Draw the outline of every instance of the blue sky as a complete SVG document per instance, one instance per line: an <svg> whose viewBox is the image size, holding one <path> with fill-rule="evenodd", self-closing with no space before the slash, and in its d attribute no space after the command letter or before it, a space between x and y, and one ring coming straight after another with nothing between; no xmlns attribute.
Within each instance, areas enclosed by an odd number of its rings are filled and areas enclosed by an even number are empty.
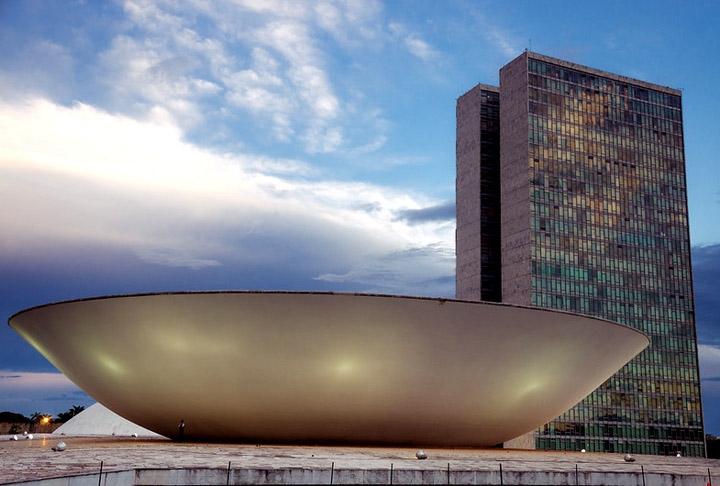
<svg viewBox="0 0 720 486"><path fill-rule="evenodd" d="M714 1L558 2L518 1L336 1L292 2L260 0L225 2L143 0L96 2L8 0L0 2L0 167L0 314L7 317L26 307L59 300L120 293L216 289L326 290L452 297L454 293L455 99L478 83L498 84L498 70L527 48L540 53L683 90L686 154L698 324L707 432L720 434L720 245L720 179L716 172L720 141L717 39L720 4ZM92 403L7 326L0 326L0 411L55 413Z"/></svg>

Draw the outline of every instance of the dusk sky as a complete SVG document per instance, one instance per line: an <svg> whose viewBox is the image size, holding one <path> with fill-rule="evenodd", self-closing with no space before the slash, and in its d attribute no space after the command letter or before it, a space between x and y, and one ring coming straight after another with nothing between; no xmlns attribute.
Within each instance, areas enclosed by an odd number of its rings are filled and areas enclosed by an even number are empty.
<svg viewBox="0 0 720 486"><path fill-rule="evenodd" d="M720 435L720 181L717 159L720 149L720 69L719 44L720 2L708 1L397 1L350 0L322 1L239 0L224 2L153 0L90 2L66 0L0 0L0 267L0 313L5 319L27 307L56 301L102 295L181 290L318 290L454 297L455 101L478 83L498 85L498 69L527 50L682 90L694 277L706 432ZM94 403L6 325L0 326L0 411L55 413Z"/></svg>

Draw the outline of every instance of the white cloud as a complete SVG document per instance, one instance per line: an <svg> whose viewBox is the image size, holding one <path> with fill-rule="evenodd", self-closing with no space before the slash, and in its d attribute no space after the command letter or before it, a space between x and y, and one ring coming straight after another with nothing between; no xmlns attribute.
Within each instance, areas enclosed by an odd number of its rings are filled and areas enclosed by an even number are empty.
<svg viewBox="0 0 720 486"><path fill-rule="evenodd" d="M285 84L279 69L279 63L267 50L258 47L252 50L253 64L251 68L238 71L227 75L224 80L225 85L228 90L227 98L229 102L236 106L244 107L258 114L271 113L276 116L280 115L286 118L295 109L293 97L285 95Z"/></svg>
<svg viewBox="0 0 720 486"><path fill-rule="evenodd" d="M314 9L318 20L318 24L327 31L339 34L345 23L341 10L330 2L319 2Z"/></svg>
<svg viewBox="0 0 720 486"><path fill-rule="evenodd" d="M411 36L405 39L405 43L411 53L417 57L424 60L431 60L437 56L436 52L428 43L416 36Z"/></svg>
<svg viewBox="0 0 720 486"><path fill-rule="evenodd" d="M17 254L54 246L102 245L131 252L146 263L200 269L225 266L229 260L274 261L290 262L294 255L311 253L318 261L324 256L337 264L316 267L319 274L346 274L365 265L364 275L387 255L438 245L452 248L453 232L441 226L412 226L396 219L400 211L431 206L439 202L378 186L319 179L326 169L351 160L365 171L391 168L398 163L385 157L366 157L384 147L391 127L384 115L365 95L362 82L336 69L348 56L361 55L353 70L383 48L383 8L381 2L353 0L290 3L282 1L188 2L181 6L168 0L126 0L123 5L126 18L116 24L94 64L83 66L106 84L89 88L95 106L79 103L69 108L40 98L0 106L0 203L21 209L0 214L6 234L0 237L0 254ZM421 57L431 55L431 47L417 35L408 34L406 47ZM317 168L310 159L256 155L247 150L286 154L320 154ZM204 148L189 141L223 144L223 151ZM332 160L328 154L344 154L346 159ZM324 255L316 246L328 246Z"/></svg>
<svg viewBox="0 0 720 486"><path fill-rule="evenodd" d="M193 269L199 269L207 267L221 265L217 260L205 260L192 257L181 251L170 248L140 248L136 253L138 257L147 262L173 267L185 267Z"/></svg>
<svg viewBox="0 0 720 486"><path fill-rule="evenodd" d="M509 60L518 56L526 45L528 39L519 39L512 29L504 27L499 16L494 15L491 17L487 15L489 9L483 8L471 8L464 11L468 18L472 20L473 27L477 35L485 39L495 51L497 51Z"/></svg>
<svg viewBox="0 0 720 486"><path fill-rule="evenodd" d="M119 36L113 39L110 49L100 55L105 81L116 98L117 107L129 114L138 115L154 106L160 106L172 113L181 123L185 129L198 125L206 118L201 102L209 97L219 96L223 93L224 87L217 81L192 74L204 65L205 61L198 53L185 50L182 54L159 43L125 36Z"/></svg>
<svg viewBox="0 0 720 486"><path fill-rule="evenodd" d="M336 42L346 45L356 46L365 41L371 41L377 38L379 34L379 20L384 6L376 0L341 0L339 1L328 1L318 2L314 9L318 25L324 30L331 34Z"/></svg>
<svg viewBox="0 0 720 486"><path fill-rule="evenodd" d="M699 344L698 349L701 375L703 379L709 379L720 380L720 347L711 345Z"/></svg>
<svg viewBox="0 0 720 486"><path fill-rule="evenodd" d="M521 51L520 44L513 35L498 27L487 23L483 29L483 33L487 41L500 50L503 54L509 58L512 58L518 55Z"/></svg>
<svg viewBox="0 0 720 486"><path fill-rule="evenodd" d="M16 372L5 370L0 370L0 383L4 392L8 392L14 394L25 391L35 389L43 389L54 392L62 390L69 390L77 388L75 384L66 377L60 373L44 373L22 372Z"/></svg>
<svg viewBox="0 0 720 486"><path fill-rule="evenodd" d="M0 401L0 409L22 414L28 417L37 412L44 414L56 415L78 405L87 406L95 402L89 397L64 375L60 373L17 372L9 370L0 370L0 387L3 391Z"/></svg>
<svg viewBox="0 0 720 486"><path fill-rule="evenodd" d="M402 281L403 267L387 257L417 248L438 247L450 255L454 228L441 224L411 225L397 219L398 212L436 204L400 191L362 183L304 179L301 174L312 174L305 162L237 154L219 154L182 141L182 133L167 110L156 109L144 121L113 115L82 103L66 108L42 99L0 106L0 205L14 210L0 212L0 223L4 230L0 242L4 259L37 250L38 245L63 246L97 245L127 249L149 263L200 269L239 260L267 261L269 265L280 265L312 255L318 276L327 268L379 270L384 265ZM426 255L426 265L413 264L414 270L427 275L410 277L416 281L452 273L452 265L447 256ZM365 270L359 280L363 282L369 272Z"/></svg>
<svg viewBox="0 0 720 486"><path fill-rule="evenodd" d="M318 280L336 283L350 282L363 285L368 289L376 292L380 290L389 293L397 292L402 294L404 289L412 288L415 292L419 291L425 295L432 295L453 296L455 288L454 275L454 269L455 257L453 249L446 246L436 244L423 247L415 247L390 253L378 259L361 262L344 274L335 274L329 273L318 276Z"/></svg>
<svg viewBox="0 0 720 486"><path fill-rule="evenodd" d="M439 56L438 52L427 42L421 38L418 34L409 31L404 25L397 23L391 23L388 27L392 35L400 40L411 54L424 61L429 61L435 59Z"/></svg>
<svg viewBox="0 0 720 486"><path fill-rule="evenodd" d="M130 29L112 39L109 49L101 53L103 78L117 98L112 108L134 116L153 106L160 106L172 113L185 131L206 129L217 134L228 133L221 127L205 128L235 120L251 121L254 127L266 128L276 142L301 145L308 153L332 153L350 150L354 142L347 137L348 127L358 125L358 114L351 110L339 90L348 83L342 80L346 73L333 72L338 49L360 49L363 43L376 38L382 6L374 1L343 0L314 3L245 0L231 3L189 2L181 6L164 0L128 0L123 4ZM358 128L357 133L381 130L381 125L374 124ZM420 42L413 42L415 52L429 52ZM373 139L381 139L384 133L372 134ZM361 141L366 148L374 146Z"/></svg>
<svg viewBox="0 0 720 486"><path fill-rule="evenodd" d="M77 64L72 51L62 44L42 38L38 38L12 47L7 47L0 70L0 97L8 99L34 92L39 93L45 93L60 97L66 97L75 82L75 71Z"/></svg>
<svg viewBox="0 0 720 486"><path fill-rule="evenodd" d="M128 17L134 24L147 30L154 31L159 33L171 31L176 32L183 28L184 23L183 19L178 15L174 15L160 8L160 2L156 2L152 0L127 0L123 2L123 7Z"/></svg>
<svg viewBox="0 0 720 486"><path fill-rule="evenodd" d="M714 408L720 399L720 346L698 344L700 370L704 407L706 432L718 435L718 426L719 426Z"/></svg>
<svg viewBox="0 0 720 486"><path fill-rule="evenodd" d="M289 2L282 0L238 0L236 3L250 10L257 12L270 13L276 16L295 18L306 18L309 14L309 5L302 2Z"/></svg>

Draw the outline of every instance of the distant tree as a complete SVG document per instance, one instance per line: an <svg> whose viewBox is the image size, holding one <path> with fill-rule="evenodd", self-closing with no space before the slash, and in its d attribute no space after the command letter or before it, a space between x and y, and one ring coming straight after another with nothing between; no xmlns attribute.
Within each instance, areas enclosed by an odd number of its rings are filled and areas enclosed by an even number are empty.
<svg viewBox="0 0 720 486"><path fill-rule="evenodd" d="M70 411L65 411L67 412L61 412L57 414L57 418L56 421L59 422L64 423L70 420L73 416L74 415L71 415Z"/></svg>
<svg viewBox="0 0 720 486"><path fill-rule="evenodd" d="M35 431L35 427L40 423L44 416L45 415L39 412L36 412L31 415L30 419L31 423L30 427L30 431L33 432Z"/></svg>
<svg viewBox="0 0 720 486"><path fill-rule="evenodd" d="M9 428L7 433L12 435L19 433L30 423L30 419L21 414L11 412L7 411L2 411L4 412L0 412L0 423L6 423L11 424Z"/></svg>
<svg viewBox="0 0 720 486"><path fill-rule="evenodd" d="M4 412L0 412L0 422L7 423L28 423L32 421L29 418L21 414L11 412L7 411L2 411Z"/></svg>
<svg viewBox="0 0 720 486"><path fill-rule="evenodd" d="M62 422L66 422L73 418L76 415L84 411L85 407L83 406L72 406L68 411L59 413L57 414L58 420L56 421Z"/></svg>
<svg viewBox="0 0 720 486"><path fill-rule="evenodd" d="M48 414L43 414L39 412L36 412L31 415L30 420L31 420L30 429L31 432L36 430L37 426L41 425L45 425L49 424L52 420L52 415Z"/></svg>

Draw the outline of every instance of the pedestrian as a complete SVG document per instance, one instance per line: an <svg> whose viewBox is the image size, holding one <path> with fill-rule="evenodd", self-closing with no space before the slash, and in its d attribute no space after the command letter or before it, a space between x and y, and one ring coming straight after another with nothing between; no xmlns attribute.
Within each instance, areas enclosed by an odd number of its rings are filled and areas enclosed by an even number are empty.
<svg viewBox="0 0 720 486"><path fill-rule="evenodd" d="M178 441L181 442L183 441L185 425L184 420L181 420L178 426Z"/></svg>

